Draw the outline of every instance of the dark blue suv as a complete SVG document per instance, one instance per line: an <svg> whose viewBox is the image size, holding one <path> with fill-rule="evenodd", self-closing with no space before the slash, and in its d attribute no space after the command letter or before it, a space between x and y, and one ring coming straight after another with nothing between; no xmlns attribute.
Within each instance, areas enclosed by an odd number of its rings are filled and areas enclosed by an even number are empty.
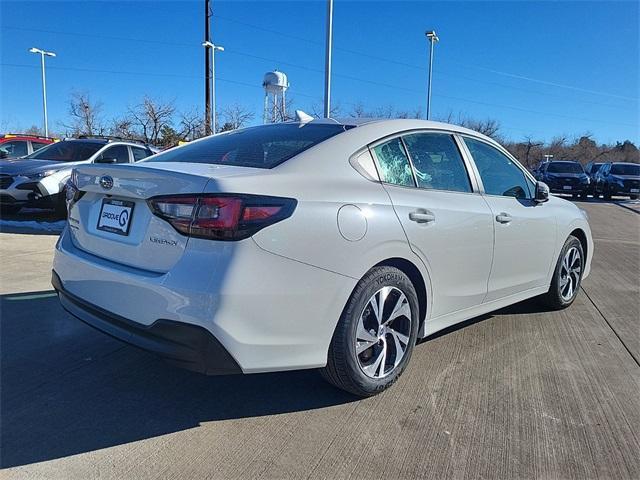
<svg viewBox="0 0 640 480"><path fill-rule="evenodd" d="M536 179L547 184L552 193L557 193L570 194L575 197L580 196L585 199L590 191L590 179L579 162L573 161L554 161L542 163L535 173Z"/></svg>

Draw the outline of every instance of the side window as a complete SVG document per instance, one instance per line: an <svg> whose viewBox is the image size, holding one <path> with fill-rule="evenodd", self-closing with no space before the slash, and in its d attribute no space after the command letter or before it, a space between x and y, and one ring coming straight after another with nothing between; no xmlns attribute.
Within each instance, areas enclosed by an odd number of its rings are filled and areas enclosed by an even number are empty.
<svg viewBox="0 0 640 480"><path fill-rule="evenodd" d="M31 142L32 148L34 152L48 145L48 143L39 142L35 141L32 140Z"/></svg>
<svg viewBox="0 0 640 480"><path fill-rule="evenodd" d="M136 147L131 147L131 148L133 155L134 161L138 161L151 155L150 151L144 148Z"/></svg>
<svg viewBox="0 0 640 480"><path fill-rule="evenodd" d="M521 199L532 197L530 188L531 182L528 181L523 171L508 157L493 147L483 142L469 138L465 138L464 140L473 158L478 170L484 186L485 193L492 195L509 196Z"/></svg>
<svg viewBox="0 0 640 480"><path fill-rule="evenodd" d="M106 150L101 154L102 158L112 158L116 159L116 163L129 163L129 154L128 149L126 145L118 145L111 147Z"/></svg>
<svg viewBox="0 0 640 480"><path fill-rule="evenodd" d="M408 135L404 138L406 146L414 167L419 188L464 192L471 192L472 190L468 174L461 155L451 135L436 133L418 133Z"/></svg>
<svg viewBox="0 0 640 480"><path fill-rule="evenodd" d="M12 157L18 157L23 156L28 154L27 147L27 141L19 141L11 141L1 144L0 145L0 149L5 152L6 152L7 156Z"/></svg>
<svg viewBox="0 0 640 480"><path fill-rule="evenodd" d="M400 138L394 138L394 139L374 147L373 150L378 162L379 172L381 181L392 184L407 186L415 186L411 167L403 145Z"/></svg>

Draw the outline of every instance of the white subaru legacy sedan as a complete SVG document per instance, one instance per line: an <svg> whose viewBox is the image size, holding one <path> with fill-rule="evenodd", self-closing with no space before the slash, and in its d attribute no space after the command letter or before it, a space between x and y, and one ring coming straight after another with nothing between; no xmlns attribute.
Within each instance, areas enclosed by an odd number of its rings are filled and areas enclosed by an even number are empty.
<svg viewBox="0 0 640 480"><path fill-rule="evenodd" d="M570 202L554 197L498 143L473 131L447 124L416 120L349 122L315 120L258 126L208 137L128 165L91 165L76 167L70 183L68 225L57 243L52 280L64 308L79 319L116 338L159 354L175 365L208 374L247 373L318 368L330 383L362 397L378 393L393 384L408 365L416 340L467 319L538 295L550 308L565 308L575 300L582 279L588 274L594 245L585 213Z"/></svg>

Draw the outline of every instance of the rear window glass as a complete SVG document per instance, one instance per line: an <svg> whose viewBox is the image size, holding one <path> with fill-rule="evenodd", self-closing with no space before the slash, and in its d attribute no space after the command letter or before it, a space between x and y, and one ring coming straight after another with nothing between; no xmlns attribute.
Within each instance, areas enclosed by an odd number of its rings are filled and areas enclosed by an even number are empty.
<svg viewBox="0 0 640 480"><path fill-rule="evenodd" d="M261 168L272 168L313 146L348 129L350 127L334 124L286 124L282 123L248 128L210 137L206 139L158 154L142 162L172 162L201 163Z"/></svg>

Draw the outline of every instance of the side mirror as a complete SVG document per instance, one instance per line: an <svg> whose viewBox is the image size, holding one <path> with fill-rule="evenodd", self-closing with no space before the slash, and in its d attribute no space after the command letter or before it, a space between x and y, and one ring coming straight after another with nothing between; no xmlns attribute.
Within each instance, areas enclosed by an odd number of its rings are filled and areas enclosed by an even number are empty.
<svg viewBox="0 0 640 480"><path fill-rule="evenodd" d="M545 183L538 181L535 186L535 192L534 201L537 203L543 203L548 201L550 192L548 187Z"/></svg>
<svg viewBox="0 0 640 480"><path fill-rule="evenodd" d="M98 163L111 164L117 163L117 159L115 158L108 158L98 157L94 162L94 163Z"/></svg>

